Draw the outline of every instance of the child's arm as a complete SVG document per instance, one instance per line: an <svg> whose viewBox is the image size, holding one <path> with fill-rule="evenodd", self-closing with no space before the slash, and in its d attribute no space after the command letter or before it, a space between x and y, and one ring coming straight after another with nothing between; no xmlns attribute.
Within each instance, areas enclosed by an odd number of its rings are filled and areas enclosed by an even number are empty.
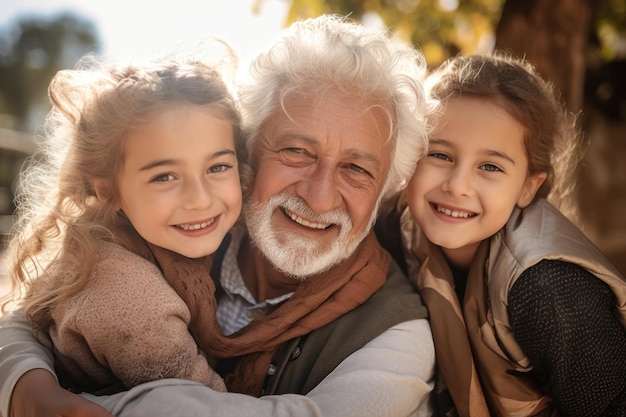
<svg viewBox="0 0 626 417"><path fill-rule="evenodd" d="M16 312L2 317L0 323L0 339L3 343L0 347L0 416L39 417L112 417L109 413L99 406L77 395L63 389L59 386L53 374L52 356L49 350L35 339L30 324L21 312Z"/></svg>
<svg viewBox="0 0 626 417"><path fill-rule="evenodd" d="M59 386L54 376L49 372L43 369L33 369L22 376L16 385L12 397L12 405L10 417L44 417L48 416L61 417L113 417L104 408L80 396L67 391ZM47 413L53 409L53 414ZM32 400L37 397L37 401Z"/></svg>
<svg viewBox="0 0 626 417"><path fill-rule="evenodd" d="M205 356L199 350L188 329L190 317L188 308L167 283L155 265L119 247L115 247L112 252L95 264L88 285L82 293L56 309L54 315L56 326L52 332L52 338L57 348L66 356L71 357L92 380L102 373L105 380L108 368L128 389L141 383L164 378L177 378L193 380L223 392L225 388L222 380L210 367Z"/></svg>
<svg viewBox="0 0 626 417"><path fill-rule="evenodd" d="M626 332L615 315L615 299L607 285L579 266L559 261L542 261L522 274L511 289L509 297L509 315L518 343L527 355L537 373L548 377L553 396L560 411L571 416L626 416Z"/></svg>

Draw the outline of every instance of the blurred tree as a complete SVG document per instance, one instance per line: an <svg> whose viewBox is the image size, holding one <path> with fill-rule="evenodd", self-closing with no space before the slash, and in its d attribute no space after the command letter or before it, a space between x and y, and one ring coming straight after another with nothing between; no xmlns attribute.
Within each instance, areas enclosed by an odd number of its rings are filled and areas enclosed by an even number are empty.
<svg viewBox="0 0 626 417"><path fill-rule="evenodd" d="M49 109L47 102L47 87L51 78L57 70L73 67L80 56L90 51L97 52L98 36L94 25L89 21L76 15L67 13L52 18L30 17L18 19L14 25L0 30L0 113L12 116L15 121L13 128L31 133L41 122L42 117Z"/></svg>
<svg viewBox="0 0 626 417"><path fill-rule="evenodd" d="M430 65L437 65L446 58L460 52L467 53L490 50L494 42L494 29L500 15L503 0L292 0L286 23L288 24L296 20L328 13L348 15L367 24L375 23L378 19L379 24L392 28L398 36L420 47L424 53ZM260 4L264 0L257 0Z"/></svg>
<svg viewBox="0 0 626 417"><path fill-rule="evenodd" d="M496 32L496 48L512 51L515 55L524 57L534 64L542 76L554 83L561 93L570 110L576 112L583 108L584 94L584 84L586 69L586 52L589 38L595 17L606 2L594 0L554 0L550 1L536 0L507 0L503 9Z"/></svg>
<svg viewBox="0 0 626 417"><path fill-rule="evenodd" d="M445 59L458 53L478 53L488 51L495 47L509 50L515 55L527 57L543 75L556 84L572 111L580 110L585 100L584 93L597 94L594 90L585 90L585 79L606 89L606 84L594 77L612 77L611 82L624 77L615 77L626 55L626 0L374 0L292 0L286 23L326 13L348 15L367 24L377 24L390 27L397 35L421 48L430 66L438 65ZM626 121L626 105L612 94L613 112L619 111ZM258 7L265 0L257 0ZM617 101L621 108L615 109Z"/></svg>

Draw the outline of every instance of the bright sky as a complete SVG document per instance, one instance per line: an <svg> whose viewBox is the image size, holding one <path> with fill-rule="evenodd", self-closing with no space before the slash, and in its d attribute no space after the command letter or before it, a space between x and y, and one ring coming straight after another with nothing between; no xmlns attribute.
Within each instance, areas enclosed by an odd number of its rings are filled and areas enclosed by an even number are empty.
<svg viewBox="0 0 626 417"><path fill-rule="evenodd" d="M265 0L257 15L253 13L254 0L155 0L151 1L139 0L0 0L0 28L5 27L15 18L28 13L40 16L47 16L69 10L73 11L91 20L96 26L103 45L102 50L105 54L122 59L140 59L160 50L169 51L181 45L192 46L208 36L217 36L227 41L238 53L244 62L269 45L282 29L287 10L290 4L290 0Z"/></svg>

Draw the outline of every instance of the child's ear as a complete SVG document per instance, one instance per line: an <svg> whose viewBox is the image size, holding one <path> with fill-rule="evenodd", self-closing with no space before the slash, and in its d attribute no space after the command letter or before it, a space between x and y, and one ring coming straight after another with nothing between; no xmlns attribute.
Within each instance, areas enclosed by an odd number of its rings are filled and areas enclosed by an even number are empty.
<svg viewBox="0 0 626 417"><path fill-rule="evenodd" d="M110 181L102 179L95 179L91 181L96 197L99 201L104 202L112 199L112 194L111 185Z"/></svg>
<svg viewBox="0 0 626 417"><path fill-rule="evenodd" d="M106 199L109 195L110 190L106 180L98 179L93 179L92 181L91 179L92 186L95 192L97 200L102 200Z"/></svg>
<svg viewBox="0 0 626 417"><path fill-rule="evenodd" d="M518 207L523 208L527 207L533 200L537 192L547 177L547 173L543 172L529 176L526 180L523 189L518 199L517 204Z"/></svg>

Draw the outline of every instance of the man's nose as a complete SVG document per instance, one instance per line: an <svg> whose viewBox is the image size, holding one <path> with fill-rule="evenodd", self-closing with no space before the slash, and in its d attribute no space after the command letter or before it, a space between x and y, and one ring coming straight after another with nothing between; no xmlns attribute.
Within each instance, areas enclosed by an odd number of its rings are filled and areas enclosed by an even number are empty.
<svg viewBox="0 0 626 417"><path fill-rule="evenodd" d="M328 163L321 162L314 165L305 178L296 185L296 193L305 200L312 210L318 213L325 213L337 208L340 204L341 198L337 176L337 171Z"/></svg>

